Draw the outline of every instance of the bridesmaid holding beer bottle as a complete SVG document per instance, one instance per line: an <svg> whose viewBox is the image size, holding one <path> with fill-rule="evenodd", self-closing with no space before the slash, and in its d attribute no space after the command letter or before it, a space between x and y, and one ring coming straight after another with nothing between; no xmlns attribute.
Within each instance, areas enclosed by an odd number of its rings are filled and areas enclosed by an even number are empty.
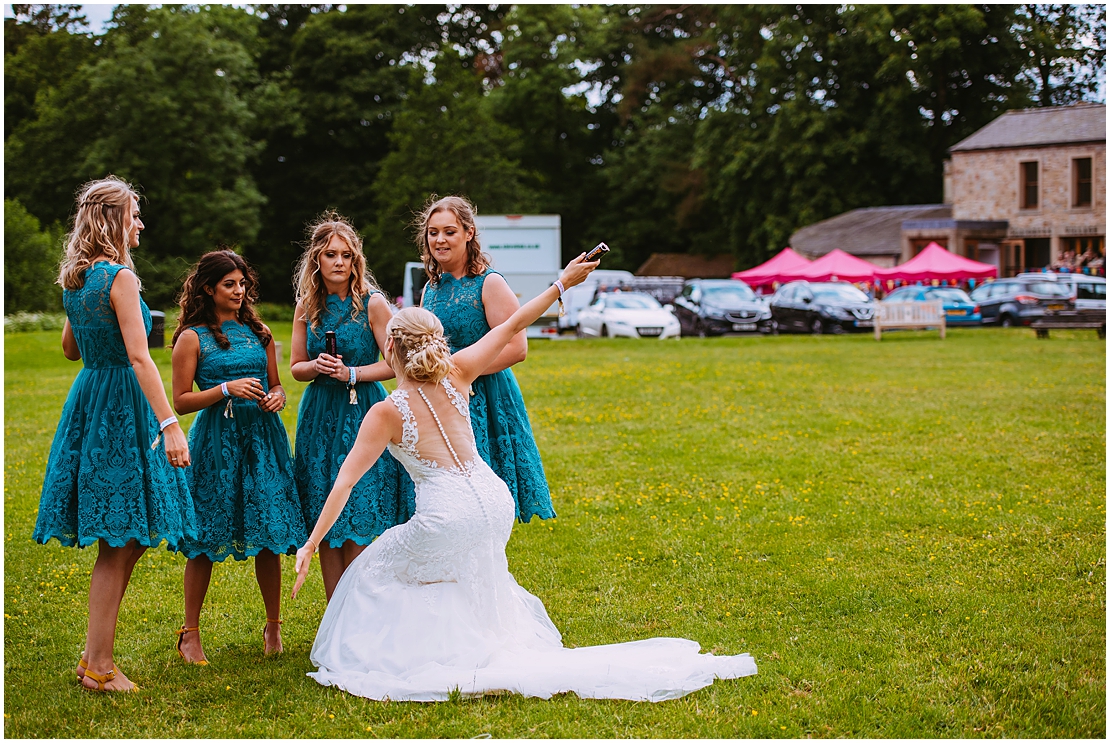
<svg viewBox="0 0 1110 743"><path fill-rule="evenodd" d="M346 218L329 211L310 227L308 244L295 272L296 305L291 350L291 373L296 380L309 382L299 406L295 445L295 476L306 523L315 523L369 408L387 396L381 381L395 376L391 368L378 358L392 314L388 302L366 267L361 238ZM408 521L415 509L414 484L398 463L387 453L359 481L342 513L320 546L320 561L326 596L329 600L344 571L369 543L391 526Z"/></svg>

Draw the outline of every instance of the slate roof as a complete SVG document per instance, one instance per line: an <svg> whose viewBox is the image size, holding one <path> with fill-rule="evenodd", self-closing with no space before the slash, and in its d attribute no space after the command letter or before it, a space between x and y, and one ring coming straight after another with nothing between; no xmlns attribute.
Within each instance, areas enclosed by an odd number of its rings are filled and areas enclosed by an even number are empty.
<svg viewBox="0 0 1110 743"><path fill-rule="evenodd" d="M678 253L653 253L634 273L638 276L679 276L685 278L730 278L735 268L735 261L731 254L712 256Z"/></svg>
<svg viewBox="0 0 1110 743"><path fill-rule="evenodd" d="M856 256L901 255L902 222L907 220L950 219L952 214L952 205L932 204L873 207L856 209L804 227L793 234L790 239L791 248L810 259L818 258L837 248Z"/></svg>
<svg viewBox="0 0 1110 743"><path fill-rule="evenodd" d="M1037 108L1008 111L970 136L951 147L950 152L1035 146L1042 146L1106 141L1106 104L1077 104L1070 106Z"/></svg>

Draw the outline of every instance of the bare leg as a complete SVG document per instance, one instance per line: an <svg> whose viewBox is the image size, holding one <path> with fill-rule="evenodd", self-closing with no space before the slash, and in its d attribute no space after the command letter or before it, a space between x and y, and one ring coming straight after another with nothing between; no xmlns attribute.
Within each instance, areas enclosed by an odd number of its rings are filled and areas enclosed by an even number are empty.
<svg viewBox="0 0 1110 743"><path fill-rule="evenodd" d="M268 550L262 550L255 558L255 567L256 579L261 591L266 611L267 621L264 630L264 654L283 651L278 621L280 616L281 580L281 566L279 556Z"/></svg>
<svg viewBox="0 0 1110 743"><path fill-rule="evenodd" d="M336 587L345 569L342 548L333 548L325 541L319 548L320 567L325 589L326 600L330 601Z"/></svg>
<svg viewBox="0 0 1110 743"><path fill-rule="evenodd" d="M131 573L138 558L146 549L132 540L122 547L113 547L100 539L98 556L91 576L89 596L89 620L86 647L89 670L99 675L109 674L115 667L113 659L114 642L119 609ZM117 672L115 679L105 684L105 689L113 691L128 691L134 686L121 672ZM82 683L89 688L97 688L97 683L86 675L82 679Z"/></svg>
<svg viewBox="0 0 1110 743"><path fill-rule="evenodd" d="M184 580L185 628L200 628L200 616L212 574L213 564L210 558L203 554L195 558L189 559L185 567ZM179 649L187 663L208 662L203 650L199 630L181 634Z"/></svg>
<svg viewBox="0 0 1110 743"><path fill-rule="evenodd" d="M124 579L125 588L128 585L134 568L138 561L145 552L146 548L142 547L131 550L126 565L126 571ZM84 675L84 668L79 664L76 670L76 675L81 679ZM88 652L87 647L83 651L81 659L85 662L86 666L88 662Z"/></svg>
<svg viewBox="0 0 1110 743"><path fill-rule="evenodd" d="M361 545L351 540L347 540L342 546L344 572L365 549L367 545Z"/></svg>

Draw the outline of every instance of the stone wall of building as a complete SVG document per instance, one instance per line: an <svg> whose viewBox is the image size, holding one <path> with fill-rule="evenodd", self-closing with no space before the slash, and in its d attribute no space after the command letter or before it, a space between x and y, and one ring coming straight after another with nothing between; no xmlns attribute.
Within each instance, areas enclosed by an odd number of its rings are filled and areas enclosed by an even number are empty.
<svg viewBox="0 0 1110 743"><path fill-rule="evenodd" d="M949 173L954 220L1008 220L1009 226L1008 237L1013 239L1050 238L1052 260L1060 254L1063 238L1082 235L1105 237L1106 189L1106 146L1101 143L953 152ZM1074 159L1085 157L1092 158L1092 202L1090 206L1074 207ZM1036 209L1021 209L1021 162L1039 162L1039 203Z"/></svg>

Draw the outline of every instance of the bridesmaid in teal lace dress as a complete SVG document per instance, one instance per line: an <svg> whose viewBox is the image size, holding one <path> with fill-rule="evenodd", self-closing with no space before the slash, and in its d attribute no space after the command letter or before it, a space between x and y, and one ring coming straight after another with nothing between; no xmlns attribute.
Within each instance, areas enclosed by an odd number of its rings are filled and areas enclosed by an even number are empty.
<svg viewBox="0 0 1110 743"><path fill-rule="evenodd" d="M360 236L344 218L330 211L310 228L308 245L296 271L297 300L290 356L292 374L298 381L310 381L299 406L295 446L295 474L306 525L315 523L368 410L387 395L380 381L395 376L386 363L378 360L384 330L392 315L388 304L367 269ZM359 480L348 503L320 547L321 569L328 601L344 571L369 543L391 526L408 521L415 509L414 485L402 467L387 453ZM336 356L326 353L325 342L328 331L336 334Z"/></svg>
<svg viewBox="0 0 1110 743"><path fill-rule="evenodd" d="M113 663L115 632L120 604L134 567L146 549L166 541L170 549L179 549L184 539L195 536L195 514L183 471L174 468L190 465L187 441L171 410L158 371L149 354L146 339L151 327L150 312L140 296L130 251L138 246L141 223L136 193L122 180L111 177L85 185L81 190L59 275L67 318L61 341L65 357L85 362L69 392L49 454L34 535L41 544L55 537L62 545L84 547L98 542L98 555L90 579L88 631L85 650L76 672L85 688L102 691L131 691L138 689Z"/></svg>
<svg viewBox="0 0 1110 743"><path fill-rule="evenodd" d="M198 513L198 535L184 541L183 552L189 557L184 576L185 624L178 632L178 651L187 662L206 664L199 633L200 615L215 562L252 557L266 612L263 653L281 652L280 619L281 567L278 555L288 553L304 542L305 528L295 487L289 441L279 414L286 397L280 382L272 335L252 307L257 295L257 277L242 257L228 250L205 253L185 280L180 301L181 312L173 340L173 394L175 408L182 414L198 411L188 435L193 461L188 480Z"/></svg>
<svg viewBox="0 0 1110 743"><path fill-rule="evenodd" d="M491 269L479 243L472 205L463 198L452 196L432 202L421 215L421 229L417 239L429 281L424 290L421 305L441 319L452 353L471 345L519 309L519 302L503 277ZM471 385L470 414L478 452L510 489L516 503L516 517L525 524L534 516L546 519L555 517L548 485L520 389L510 367L526 358L527 342L523 332L514 338L488 369Z"/></svg>

